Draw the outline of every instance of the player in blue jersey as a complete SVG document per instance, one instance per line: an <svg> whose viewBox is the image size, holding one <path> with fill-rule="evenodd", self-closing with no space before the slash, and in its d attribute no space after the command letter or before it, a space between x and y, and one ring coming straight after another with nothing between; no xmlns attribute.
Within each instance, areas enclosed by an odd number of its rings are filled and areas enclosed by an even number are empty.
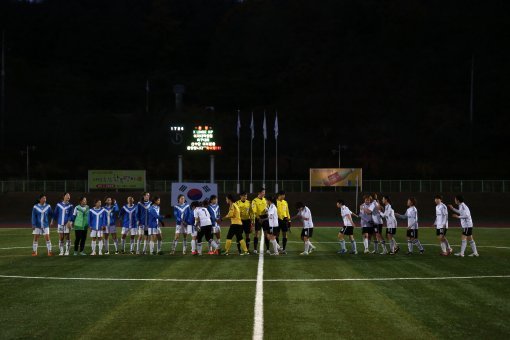
<svg viewBox="0 0 510 340"><path fill-rule="evenodd" d="M174 208L174 215L176 222L175 237L172 245L171 254L175 254L175 251L178 243L179 237L182 233L183 237L183 245L182 250L183 254L186 254L187 248L187 225L185 219L185 212L189 209L189 205L186 202L184 195L180 194L177 199L178 201Z"/></svg>
<svg viewBox="0 0 510 340"><path fill-rule="evenodd" d="M128 234L130 235L130 253L134 255L134 247L135 243L134 239L137 233L137 210L138 206L134 203L134 199L131 195L127 199L127 203L120 210L119 217L121 220L122 225L121 240L121 250L124 255L125 251L125 240Z"/></svg>
<svg viewBox="0 0 510 340"><path fill-rule="evenodd" d="M212 233L213 237L216 236L216 242L218 249L220 249L221 241L221 228L220 224L221 220L220 208L218 204L218 199L216 195L212 195L210 198L209 203L207 207L211 216L212 226ZM216 252L213 248L212 242L209 242L209 254Z"/></svg>
<svg viewBox="0 0 510 340"><path fill-rule="evenodd" d="M116 226L116 222L119 212L119 208L115 200L108 196L105 199L105 205L103 206L104 210L105 208L107 221L106 226L104 233L104 239L106 252L104 253L109 256L109 235L111 234L114 242L115 254L118 254L118 243Z"/></svg>
<svg viewBox="0 0 510 340"><path fill-rule="evenodd" d="M57 229L59 236L59 249L60 251L59 256L68 256L71 244L70 237L70 229L72 228L73 206L70 202L70 194L66 192L62 196L62 201L57 204L53 212L53 219L51 225L56 221L57 225ZM65 243L65 250L64 247L64 241Z"/></svg>
<svg viewBox="0 0 510 340"><path fill-rule="evenodd" d="M146 248L146 243L148 239L148 211L150 207L151 203L150 198L150 193L144 192L141 199L137 204L137 209L138 231L138 237L136 250L136 254L140 254L140 248L142 237L143 239L143 249L142 254L145 254Z"/></svg>
<svg viewBox="0 0 510 340"><path fill-rule="evenodd" d="M46 194L40 194L38 203L33 206L31 222L32 226L33 242L33 247L32 256L38 256L38 241L40 236L44 235L46 242L47 252L48 256L53 256L51 243L49 231L50 223L52 217L52 213L51 206L46 203Z"/></svg>
<svg viewBox="0 0 510 340"><path fill-rule="evenodd" d="M91 245L92 251L91 255L94 256L96 255L96 245L98 242L99 255L103 255L102 251L103 249L103 233L106 227L107 223L107 213L105 209L101 206L102 202L98 198L94 202L94 207L89 210L89 222L88 222L90 233L90 237L92 238Z"/></svg>
<svg viewBox="0 0 510 340"><path fill-rule="evenodd" d="M150 254L155 256L156 252L154 250L155 243L157 240L157 253L162 256L161 247L162 241L159 227L159 223L164 226L163 220L164 216L160 214L160 198L157 196L155 196L149 209L148 214L148 235L151 237L150 242Z"/></svg>

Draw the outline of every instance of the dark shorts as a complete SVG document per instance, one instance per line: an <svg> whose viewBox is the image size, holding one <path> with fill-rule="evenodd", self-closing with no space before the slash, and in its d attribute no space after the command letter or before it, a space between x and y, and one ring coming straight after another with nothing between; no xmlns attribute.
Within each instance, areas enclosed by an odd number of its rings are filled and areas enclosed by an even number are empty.
<svg viewBox="0 0 510 340"><path fill-rule="evenodd" d="M251 220L242 220L243 232L246 234L250 234L251 230Z"/></svg>
<svg viewBox="0 0 510 340"><path fill-rule="evenodd" d="M373 227L373 232L376 233L382 233L383 227L383 225L381 224L374 224Z"/></svg>
<svg viewBox="0 0 510 340"><path fill-rule="evenodd" d="M287 232L289 229L289 225L288 220L284 220L278 219L279 226L281 231L283 232Z"/></svg>
<svg viewBox="0 0 510 340"><path fill-rule="evenodd" d="M372 226L367 226L369 227L362 227L362 234L366 234L365 233L369 234L373 234L374 232L374 230Z"/></svg>
<svg viewBox="0 0 510 340"><path fill-rule="evenodd" d="M263 231L267 231L269 227L269 223L267 219L263 221L260 219L256 219L255 224L255 230L258 231L262 229ZM262 218L267 218L267 215L263 216L260 217Z"/></svg>
<svg viewBox="0 0 510 340"><path fill-rule="evenodd" d="M242 225L232 224L229 229L227 235L227 239L230 240L231 240L235 235L238 242L242 240L243 227Z"/></svg>
<svg viewBox="0 0 510 340"><path fill-rule="evenodd" d="M444 228L436 229L436 236L440 236L441 235L446 236L447 232L447 229L443 227Z"/></svg>
<svg viewBox="0 0 510 340"><path fill-rule="evenodd" d="M408 229L407 232L407 237L414 238L418 238L418 230L416 229Z"/></svg>
<svg viewBox="0 0 510 340"><path fill-rule="evenodd" d="M280 231L280 227L268 227L270 228L266 231L270 234L274 235L278 235Z"/></svg>
<svg viewBox="0 0 510 340"><path fill-rule="evenodd" d="M345 226L341 228L339 232L340 233L344 235L353 235L353 230L355 229L351 226Z"/></svg>
<svg viewBox="0 0 510 340"><path fill-rule="evenodd" d="M144 235L147 236L148 236L148 229L145 229L144 231Z"/></svg>
<svg viewBox="0 0 510 340"><path fill-rule="evenodd" d="M391 235L395 235L396 233L397 228L386 228L386 235L391 234Z"/></svg>
<svg viewBox="0 0 510 340"><path fill-rule="evenodd" d="M206 226L201 227L197 234L197 239L196 239L198 243L201 243L203 237L205 236L205 240L208 241L212 239L212 226L210 225Z"/></svg>
<svg viewBox="0 0 510 340"><path fill-rule="evenodd" d="M472 232L473 228L462 228L462 235L467 236L472 236Z"/></svg>
<svg viewBox="0 0 510 340"><path fill-rule="evenodd" d="M311 238L313 235L313 228L303 228L301 233L301 237L305 237L304 236Z"/></svg>

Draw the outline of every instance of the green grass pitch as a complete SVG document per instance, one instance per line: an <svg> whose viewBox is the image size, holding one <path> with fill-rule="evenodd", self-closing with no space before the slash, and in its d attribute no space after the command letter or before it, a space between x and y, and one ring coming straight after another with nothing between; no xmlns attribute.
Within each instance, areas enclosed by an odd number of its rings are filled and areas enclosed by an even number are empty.
<svg viewBox="0 0 510 340"><path fill-rule="evenodd" d="M406 256L404 250L395 256L369 255L338 255L336 239L338 228L316 228L312 240L318 250L308 257L298 256L303 247L299 237L300 229L294 227L288 243L288 255L277 257L264 256L264 339L340 339L344 338L423 339L501 339L510 337L510 243L510 229L476 228L474 234L481 257L441 257L433 229L420 229L420 238L426 249L425 255ZM0 318L2 339L27 338L74 339L114 338L121 339L165 338L170 339L252 339L258 256L212 256L168 255L174 228L163 228L165 254L160 256L113 255L98 257L47 257L41 241L38 258L31 257L31 229L0 229ZM455 251L459 249L460 233L459 228L451 228L448 237ZM399 229L397 239L405 251L406 246L404 229ZM52 244L56 252L57 236L52 229ZM356 230L357 242L361 241L360 232ZM91 249L89 237L86 250ZM471 252L468 244L466 255Z"/></svg>

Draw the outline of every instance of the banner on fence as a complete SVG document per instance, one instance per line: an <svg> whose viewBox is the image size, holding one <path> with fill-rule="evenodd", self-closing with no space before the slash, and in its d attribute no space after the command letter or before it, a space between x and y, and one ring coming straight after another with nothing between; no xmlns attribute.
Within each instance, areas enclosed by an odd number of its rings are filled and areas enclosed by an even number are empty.
<svg viewBox="0 0 510 340"><path fill-rule="evenodd" d="M89 190L106 189L138 189L145 190L146 182L146 170L88 170L88 186Z"/></svg>
<svg viewBox="0 0 510 340"><path fill-rule="evenodd" d="M218 188L217 184L213 183L186 183L176 182L172 183L171 190L171 205L173 206L177 204L177 199L180 194L184 195L188 203L195 201L202 201L205 199L209 199L211 195L218 195Z"/></svg>
<svg viewBox="0 0 510 340"><path fill-rule="evenodd" d="M357 183L361 186L362 180L362 168L310 168L310 187L356 187Z"/></svg>

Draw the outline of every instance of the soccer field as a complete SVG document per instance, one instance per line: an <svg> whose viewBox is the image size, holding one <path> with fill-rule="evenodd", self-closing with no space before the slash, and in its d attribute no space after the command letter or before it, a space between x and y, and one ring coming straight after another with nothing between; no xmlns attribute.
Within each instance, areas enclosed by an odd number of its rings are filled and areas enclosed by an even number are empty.
<svg viewBox="0 0 510 340"><path fill-rule="evenodd" d="M165 254L160 256L113 255L98 257L83 256L47 257L41 241L39 257L31 257L31 229L0 228L0 286L2 306L0 312L1 338L133 338L204 339L208 338L251 339L255 332L267 339L315 339L366 338L370 337L399 339L466 338L501 339L510 337L510 264L510 229L475 228L475 235L480 257L441 257L433 229L420 229L420 238L425 247L425 255L405 256L405 250L394 256L369 254L339 255L336 239L337 228L315 228L313 242L318 250L306 257L298 256L303 248L299 236L300 229L295 228L289 239L287 255L276 257L265 255L259 271L259 256L212 256L168 255L173 228L163 228ZM460 234L459 228L450 228L449 239L455 251L459 250ZM406 248L404 229L398 229L397 238L402 248ZM260 318L255 318L256 293L261 293L258 308ZM57 236L52 229L52 244L56 252ZM362 240L356 229L357 242ZM86 250L90 249L89 237Z"/></svg>

